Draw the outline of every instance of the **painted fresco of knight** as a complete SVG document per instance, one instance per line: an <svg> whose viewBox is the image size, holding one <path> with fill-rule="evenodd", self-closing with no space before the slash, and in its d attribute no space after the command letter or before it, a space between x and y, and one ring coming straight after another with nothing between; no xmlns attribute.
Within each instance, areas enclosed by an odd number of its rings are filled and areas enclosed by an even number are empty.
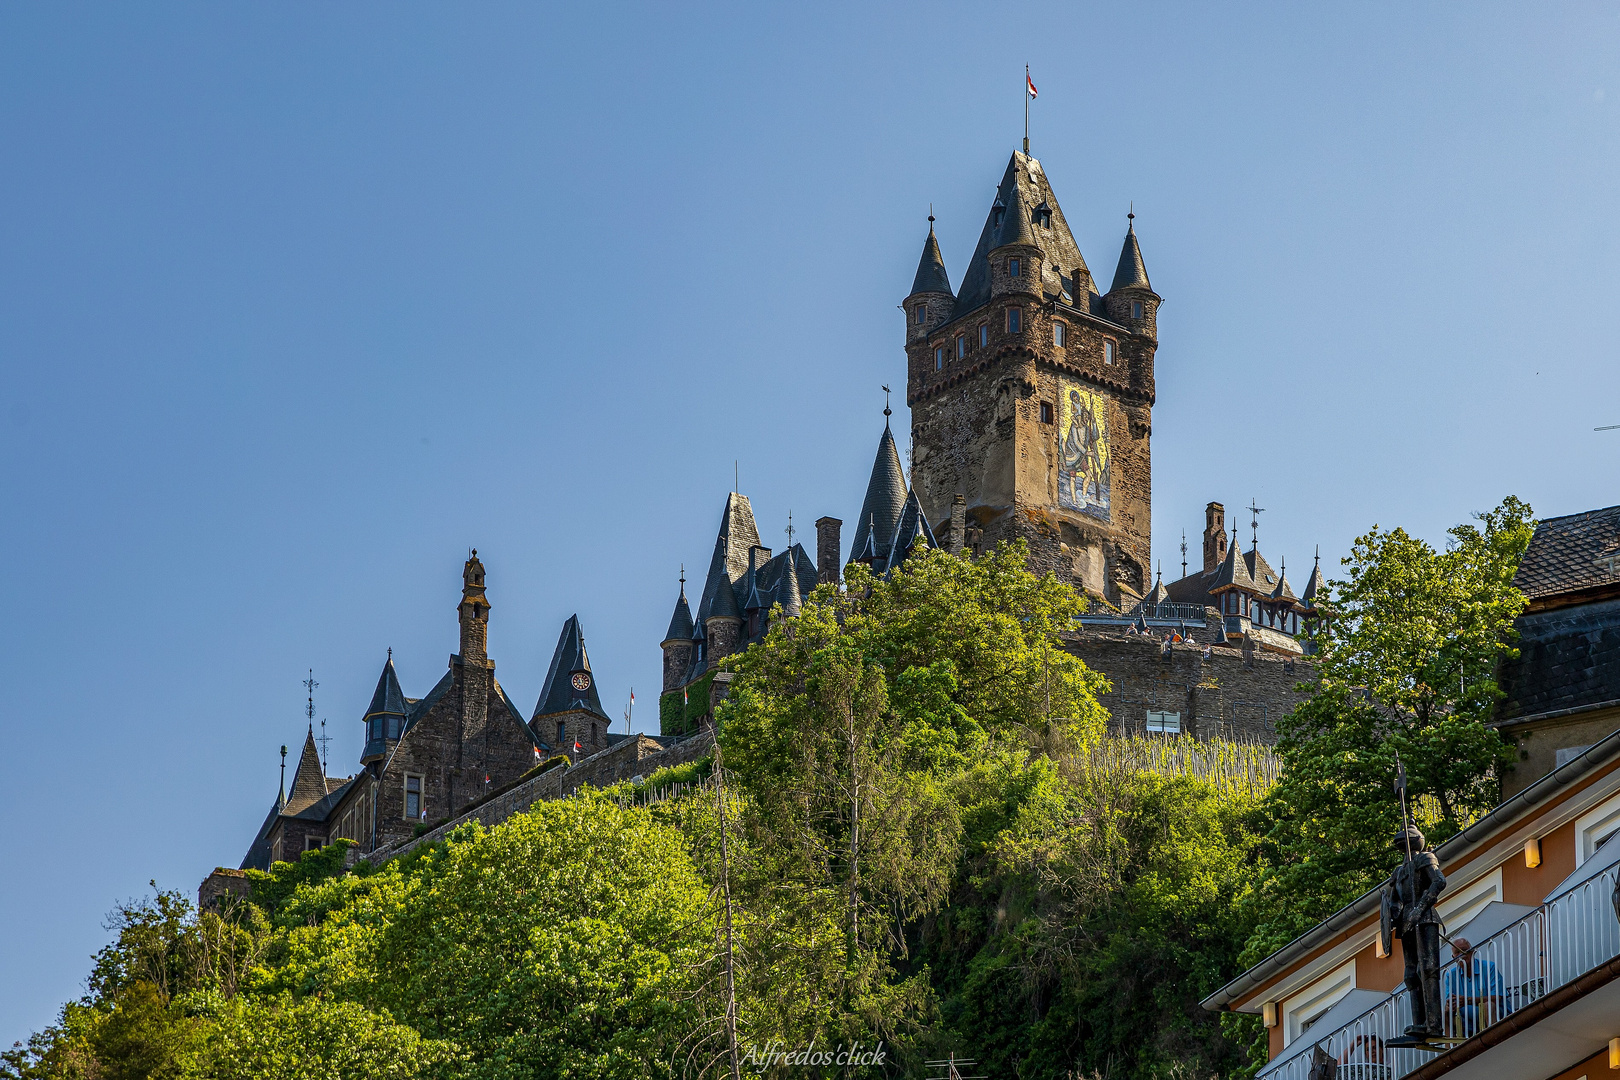
<svg viewBox="0 0 1620 1080"><path fill-rule="evenodd" d="M1380 933L1386 956L1396 937L1401 941L1404 960L1404 981L1409 993L1412 1022L1405 1030L1406 1039L1390 1041L1390 1045L1419 1045L1443 1033L1440 1006L1440 918L1434 906L1447 884L1437 858L1418 829L1408 823L1394 838L1394 844L1403 859L1382 889Z"/></svg>
<svg viewBox="0 0 1620 1080"><path fill-rule="evenodd" d="M1067 503L1078 509L1101 504L1103 472L1102 432L1090 405L1076 389L1068 390L1070 413L1069 426L1062 445L1059 490L1060 502L1064 500L1063 482L1068 484Z"/></svg>

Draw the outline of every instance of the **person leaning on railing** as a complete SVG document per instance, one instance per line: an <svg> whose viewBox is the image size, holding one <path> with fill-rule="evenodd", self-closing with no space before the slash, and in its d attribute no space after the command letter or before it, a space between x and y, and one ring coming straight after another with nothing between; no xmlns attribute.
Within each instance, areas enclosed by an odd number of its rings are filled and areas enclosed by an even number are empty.
<svg viewBox="0 0 1620 1080"><path fill-rule="evenodd" d="M1501 1018L1505 1011L1505 993L1503 981L1494 962L1475 955L1472 944L1466 937L1459 936L1452 941L1454 958L1444 971L1442 982L1443 1011L1451 1023L1451 1035L1469 1037Z"/></svg>

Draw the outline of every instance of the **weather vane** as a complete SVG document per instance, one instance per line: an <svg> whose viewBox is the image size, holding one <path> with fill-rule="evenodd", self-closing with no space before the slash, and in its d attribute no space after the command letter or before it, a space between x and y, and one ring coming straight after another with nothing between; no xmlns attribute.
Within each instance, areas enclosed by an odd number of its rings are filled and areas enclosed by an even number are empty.
<svg viewBox="0 0 1620 1080"><path fill-rule="evenodd" d="M795 530L792 521L791 509L788 513L786 532L788 539L788 545L791 550Z"/></svg>
<svg viewBox="0 0 1620 1080"><path fill-rule="evenodd" d="M1186 555L1188 551L1185 532L1183 529L1180 546L1180 550L1182 557L1181 563L1183 572L1183 578L1187 577L1187 562Z"/></svg>
<svg viewBox="0 0 1620 1080"><path fill-rule="evenodd" d="M1247 508L1251 513L1252 547L1257 547L1258 514L1266 511L1265 508L1260 508L1256 505L1257 499L1251 497L1251 503Z"/></svg>

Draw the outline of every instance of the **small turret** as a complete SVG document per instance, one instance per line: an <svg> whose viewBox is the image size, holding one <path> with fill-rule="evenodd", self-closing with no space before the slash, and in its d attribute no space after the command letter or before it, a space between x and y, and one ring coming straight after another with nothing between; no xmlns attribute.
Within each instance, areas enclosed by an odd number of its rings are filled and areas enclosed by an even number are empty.
<svg viewBox="0 0 1620 1080"><path fill-rule="evenodd" d="M1134 213L1130 213L1127 234L1110 291L1104 298L1104 304L1109 318L1132 331L1156 340L1156 310L1162 299L1153 291L1149 281L1134 228Z"/></svg>
<svg viewBox="0 0 1620 1080"><path fill-rule="evenodd" d="M868 563L877 573L886 568L886 557L893 543L894 534L906 502L907 486L897 447L888 422L890 410L885 408L885 429L881 436L852 545L851 561Z"/></svg>
<svg viewBox="0 0 1620 1080"><path fill-rule="evenodd" d="M783 619L799 616L802 609L801 595L794 551L790 548L783 561L783 568L776 592L775 602L780 606Z"/></svg>
<svg viewBox="0 0 1620 1080"><path fill-rule="evenodd" d="M721 580L716 590L704 623L707 633L706 654L709 668L714 668L720 659L738 650L742 635L742 614L738 607L734 589L729 581Z"/></svg>
<svg viewBox="0 0 1620 1080"><path fill-rule="evenodd" d="M407 717L407 706L392 662L391 649L363 721L365 728L365 742L361 757L362 764L368 765L383 758L396 745L402 734Z"/></svg>
<svg viewBox="0 0 1620 1080"><path fill-rule="evenodd" d="M934 215L929 214L929 230L911 290L904 304L908 325L907 342L925 337L935 328L948 321L954 313L955 297L933 227Z"/></svg>
<svg viewBox="0 0 1620 1080"><path fill-rule="evenodd" d="M990 251L991 294L1023 294L1039 297L1042 289L1041 280L1043 253L1036 237L1032 221L1034 211L1027 206L1020 180L1015 170L993 246Z"/></svg>
<svg viewBox="0 0 1620 1080"><path fill-rule="evenodd" d="M490 606L485 596L485 570L474 548L464 566L464 583L463 598L458 609L460 628L460 657L464 662L483 663L487 658L487 629Z"/></svg>
<svg viewBox="0 0 1620 1080"><path fill-rule="evenodd" d="M666 692L680 685L690 667L693 629L690 609L684 589L684 567L682 567L680 578L680 592L671 620L661 645L664 654L663 675L663 688Z"/></svg>
<svg viewBox="0 0 1620 1080"><path fill-rule="evenodd" d="M1224 508L1221 503L1212 501L1206 505L1206 527L1203 539L1203 569L1207 572L1217 569L1225 559L1227 550L1227 543L1224 531Z"/></svg>

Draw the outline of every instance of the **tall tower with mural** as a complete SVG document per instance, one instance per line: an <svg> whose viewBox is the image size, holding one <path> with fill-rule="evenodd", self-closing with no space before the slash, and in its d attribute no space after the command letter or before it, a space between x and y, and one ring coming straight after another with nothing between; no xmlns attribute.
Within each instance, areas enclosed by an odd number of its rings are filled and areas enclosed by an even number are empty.
<svg viewBox="0 0 1620 1080"><path fill-rule="evenodd" d="M1038 159L1014 152L999 186L959 291L953 291L932 225L905 308L908 367L907 398L912 417L912 482L929 521L939 523L942 544L987 547L1002 539L1026 539L1032 565L1117 604L1130 605L1150 588L1151 482L1150 444L1157 306L1131 221L1111 285L1099 293ZM953 499L966 496L964 537L950 536Z"/></svg>

